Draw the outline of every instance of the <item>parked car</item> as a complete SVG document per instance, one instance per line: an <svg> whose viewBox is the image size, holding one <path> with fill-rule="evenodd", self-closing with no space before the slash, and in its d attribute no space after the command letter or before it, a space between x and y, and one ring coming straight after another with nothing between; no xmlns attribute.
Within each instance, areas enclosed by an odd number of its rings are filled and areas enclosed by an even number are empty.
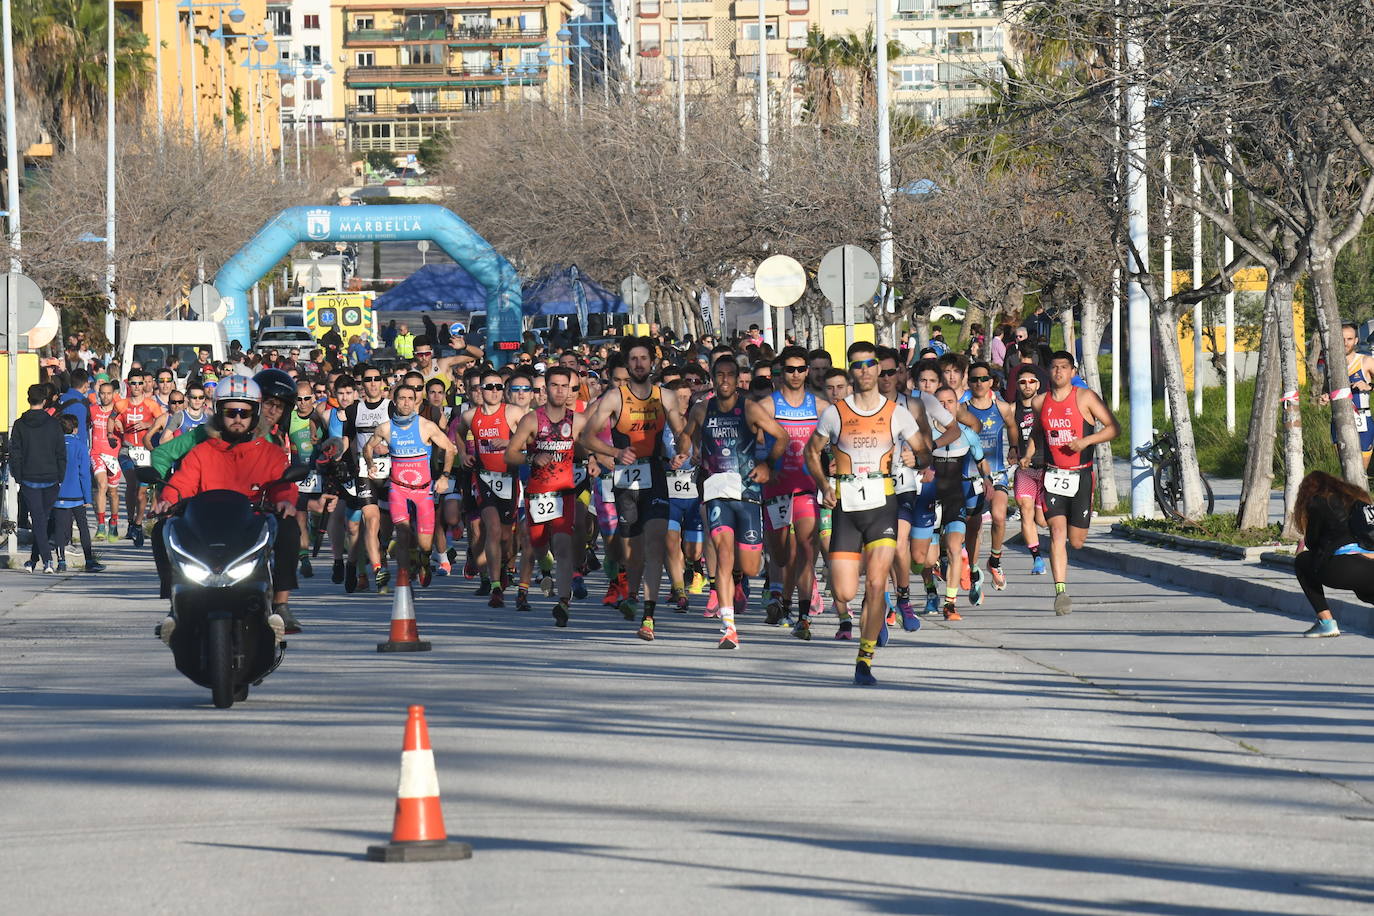
<svg viewBox="0 0 1374 916"><path fill-rule="evenodd" d="M961 322L965 319L966 309L956 306L942 303L933 307L930 314L930 321L950 321Z"/></svg>
<svg viewBox="0 0 1374 916"><path fill-rule="evenodd" d="M319 341L314 338L306 326L275 326L264 328L255 338L255 347L261 350L273 348L283 351L293 348L300 348L303 355L320 346Z"/></svg>

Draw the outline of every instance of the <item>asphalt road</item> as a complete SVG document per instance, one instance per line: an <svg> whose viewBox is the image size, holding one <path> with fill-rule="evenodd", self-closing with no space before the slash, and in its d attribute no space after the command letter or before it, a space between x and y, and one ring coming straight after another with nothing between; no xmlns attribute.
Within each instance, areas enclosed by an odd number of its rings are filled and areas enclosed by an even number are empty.
<svg viewBox="0 0 1374 916"><path fill-rule="evenodd" d="M161 616L147 556L117 545L108 575L47 578L0 571L0 852L8 913L631 913L1144 913L1148 914L1367 913L1374 909L1374 739L1371 639L1302 640L1296 622L1098 571L1074 574L1075 614L1055 619L1047 581L1029 578L1024 555L1009 556L1011 586L954 626L935 622L879 651L877 690L850 686L855 644L833 642L834 615L821 616L809 645L762 625L756 611L741 619L742 649L721 652L695 598L692 615L662 614L656 643L637 641L632 626L592 601L577 607L571 627L555 631L541 595L534 615L488 609L461 580L442 580L416 599L421 630L435 651L415 656L378 656L373 645L386 635L390 599L350 595L316 577L294 604L308 629L293 640L284 666L245 702L223 712L176 671L151 629ZM426 705L449 834L475 847L471 861L391 866L364 861L364 848L389 836L406 705Z"/></svg>

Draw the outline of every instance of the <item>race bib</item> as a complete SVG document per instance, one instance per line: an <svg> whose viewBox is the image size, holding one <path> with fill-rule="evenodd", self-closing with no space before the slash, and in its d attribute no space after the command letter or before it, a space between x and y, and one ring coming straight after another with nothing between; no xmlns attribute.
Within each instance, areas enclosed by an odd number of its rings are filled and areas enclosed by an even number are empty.
<svg viewBox="0 0 1374 916"><path fill-rule="evenodd" d="M914 469L898 463L894 461L893 475L895 493L903 493L915 491L918 487L918 472Z"/></svg>
<svg viewBox="0 0 1374 916"><path fill-rule="evenodd" d="M577 465L573 469L573 482L574 486L580 486L586 479L588 475L585 466Z"/></svg>
<svg viewBox="0 0 1374 916"><path fill-rule="evenodd" d="M791 521L793 499L791 494L782 494L767 501L766 506L767 517L770 525L774 530L780 530L789 526Z"/></svg>
<svg viewBox="0 0 1374 916"><path fill-rule="evenodd" d="M687 469L679 469L669 472L667 477L669 494L669 498L680 499L697 499L698 491L694 471Z"/></svg>
<svg viewBox="0 0 1374 916"><path fill-rule="evenodd" d="M374 479L384 479L389 477L391 468L391 460L389 456L374 456L370 462L370 476Z"/></svg>
<svg viewBox="0 0 1374 916"><path fill-rule="evenodd" d="M980 495L984 492L985 486L984 478L980 476L971 479L972 487L972 492L976 495Z"/></svg>
<svg viewBox="0 0 1374 916"><path fill-rule="evenodd" d="M140 446L130 446L127 451L127 455L132 463L139 467L147 467L151 466L151 455L148 448Z"/></svg>
<svg viewBox="0 0 1374 916"><path fill-rule="evenodd" d="M614 471L614 488L621 490L632 490L636 491L649 488L651 483L651 474L649 462L642 459L630 465L617 466Z"/></svg>
<svg viewBox="0 0 1374 916"><path fill-rule="evenodd" d="M1046 492L1066 497L1072 497L1077 494L1080 484L1080 475L1078 471L1053 468L1047 468L1044 477L1044 488Z"/></svg>
<svg viewBox="0 0 1374 916"><path fill-rule="evenodd" d="M705 479L703 497L704 501L709 501L717 499L742 499L743 481L741 475L737 472L724 472L711 475Z"/></svg>
<svg viewBox="0 0 1374 916"><path fill-rule="evenodd" d="M1362 410L1356 410L1354 416L1354 426L1357 432L1363 433L1367 431L1369 422L1369 415Z"/></svg>
<svg viewBox="0 0 1374 916"><path fill-rule="evenodd" d="M480 478L495 499L508 500L513 497L513 478L509 475L492 471L484 470L479 473Z"/></svg>
<svg viewBox="0 0 1374 916"><path fill-rule="evenodd" d="M298 486L298 491L303 494L318 494L322 492L321 480L318 472L312 470L309 474Z"/></svg>
<svg viewBox="0 0 1374 916"><path fill-rule="evenodd" d="M119 474L120 468L117 456L103 453L98 456L108 476L115 476Z"/></svg>
<svg viewBox="0 0 1374 916"><path fill-rule="evenodd" d="M529 520L534 523L544 523L563 517L563 499L559 493L530 493L528 497L528 510Z"/></svg>
<svg viewBox="0 0 1374 916"><path fill-rule="evenodd" d="M599 478L601 499L602 503L610 503L614 501L614 491L611 476L608 474L604 474Z"/></svg>
<svg viewBox="0 0 1374 916"><path fill-rule="evenodd" d="M878 508L884 505L886 498L884 479L880 477L845 478L839 481L839 500L840 508L847 512L856 512Z"/></svg>

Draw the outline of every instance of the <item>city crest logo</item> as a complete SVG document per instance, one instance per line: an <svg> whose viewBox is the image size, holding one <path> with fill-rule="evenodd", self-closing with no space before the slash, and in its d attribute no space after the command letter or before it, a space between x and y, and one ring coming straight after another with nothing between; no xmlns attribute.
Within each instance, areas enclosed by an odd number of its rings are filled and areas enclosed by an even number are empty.
<svg viewBox="0 0 1374 916"><path fill-rule="evenodd" d="M326 240L330 234L330 212L325 209L316 209L308 212L307 217L307 236L313 240Z"/></svg>

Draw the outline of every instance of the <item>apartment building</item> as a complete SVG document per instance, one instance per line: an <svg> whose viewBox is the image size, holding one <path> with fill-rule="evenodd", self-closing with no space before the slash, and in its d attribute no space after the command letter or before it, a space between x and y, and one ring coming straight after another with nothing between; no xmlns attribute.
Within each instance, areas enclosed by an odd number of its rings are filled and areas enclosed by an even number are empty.
<svg viewBox="0 0 1374 916"><path fill-rule="evenodd" d="M566 87L568 50L556 37L572 13L569 0L507 0L501 3L380 3L375 0L336 0L333 6L337 39L333 59L333 117L339 121L348 150L410 152L439 130L452 130L463 116L495 107L555 98Z"/></svg>
<svg viewBox="0 0 1374 916"><path fill-rule="evenodd" d="M280 81L280 102L285 128L288 132L287 144L302 143L308 146L328 145L344 139L343 122L334 118L336 85L330 75L345 64L339 59L339 18L333 15L329 0L267 0L267 11L275 62L285 66Z"/></svg>
<svg viewBox="0 0 1374 916"><path fill-rule="evenodd" d="M1001 59L1010 52L1002 0L883 0L888 16L886 23L888 37L901 45L903 54L891 62L893 107L929 122L960 115L971 106L991 100L985 81L1002 79ZM874 20L874 0L821 0L820 27L829 36L864 32Z"/></svg>

